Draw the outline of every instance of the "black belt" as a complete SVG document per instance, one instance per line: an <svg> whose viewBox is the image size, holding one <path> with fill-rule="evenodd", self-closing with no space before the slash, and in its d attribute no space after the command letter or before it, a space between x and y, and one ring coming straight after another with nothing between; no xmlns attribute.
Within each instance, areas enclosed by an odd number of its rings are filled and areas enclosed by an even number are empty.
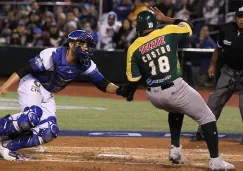
<svg viewBox="0 0 243 171"><path fill-rule="evenodd" d="M168 88L169 88L175 84L172 82L165 85L161 86L160 86L162 90L164 90ZM147 87L147 90L151 92L151 87Z"/></svg>

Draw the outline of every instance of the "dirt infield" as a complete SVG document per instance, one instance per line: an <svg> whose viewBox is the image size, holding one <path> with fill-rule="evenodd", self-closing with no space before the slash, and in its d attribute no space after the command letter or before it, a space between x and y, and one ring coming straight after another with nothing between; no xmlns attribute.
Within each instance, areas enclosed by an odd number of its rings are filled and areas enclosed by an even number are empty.
<svg viewBox="0 0 243 171"><path fill-rule="evenodd" d="M9 171L17 170L32 171L42 171L46 170L57 171L113 171L158 171L162 170L179 171L191 171L206 170L208 162L208 154L206 149L206 145L204 142L196 143L192 143L187 139L182 140L185 163L184 165L173 165L168 161L169 139L135 138L105 138L75 137L77 138L69 137L60 137L43 147L27 149L19 151L31 159L28 161L24 161L12 162L0 160L0 170ZM239 144L240 143L227 140L220 140L220 151L224 159L233 163L237 168L237 170L243 170L243 153L242 155L243 146Z"/></svg>
<svg viewBox="0 0 243 171"><path fill-rule="evenodd" d="M162 170L183 171L206 170L208 162L208 154L206 149L206 145L204 142L192 143L187 139L182 140L185 163L184 165L172 165L168 160L169 139L155 138L121 138L75 137L58 137L56 140L42 147L27 149L19 151L29 157L30 161L21 161L13 162L5 161L0 159L0 171L44 171L48 170L55 171L133 171L158 171ZM220 140L220 153L223 154L224 159L234 164L238 170L243 170L243 154L242 156L243 146L236 140L232 141L226 140ZM101 92L90 84L79 84L75 83L68 86L68 87L58 94L61 95L95 97L114 98L121 99L123 98ZM135 100L147 100L144 89L140 89L136 92ZM230 106L238 106L238 95L234 95L227 104ZM206 101L211 90L201 90L200 93ZM13 91L17 90L17 84L9 89ZM2 84L4 80L0 80L0 84Z"/></svg>

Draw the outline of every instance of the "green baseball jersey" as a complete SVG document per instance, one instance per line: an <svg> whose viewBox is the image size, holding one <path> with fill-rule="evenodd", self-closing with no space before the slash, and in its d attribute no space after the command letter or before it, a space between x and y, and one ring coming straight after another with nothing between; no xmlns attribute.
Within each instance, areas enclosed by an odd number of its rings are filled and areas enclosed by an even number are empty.
<svg viewBox="0 0 243 171"><path fill-rule="evenodd" d="M181 71L177 51L178 42L183 39L191 36L192 32L190 25L182 21L179 25L168 25L161 29L155 30L146 36L137 38L130 46L127 53L127 63L126 74L129 81L134 82L139 81L142 77L145 81L145 86L151 87L162 86L168 84L176 79L181 76Z"/></svg>

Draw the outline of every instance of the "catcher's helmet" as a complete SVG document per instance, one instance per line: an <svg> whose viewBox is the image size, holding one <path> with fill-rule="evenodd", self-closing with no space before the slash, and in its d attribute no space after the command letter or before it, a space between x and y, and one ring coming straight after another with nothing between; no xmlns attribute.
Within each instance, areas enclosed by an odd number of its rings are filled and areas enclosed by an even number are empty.
<svg viewBox="0 0 243 171"><path fill-rule="evenodd" d="M79 42L84 42L88 43L88 46L91 47L95 47L96 45L96 41L92 34L87 33L85 30L76 30L72 31L70 34L69 32L68 39L64 42L63 46L68 46L66 47L70 46L68 45L70 42L81 41Z"/></svg>
<svg viewBox="0 0 243 171"><path fill-rule="evenodd" d="M148 10L140 12L137 16L137 24L136 28L138 35L141 35L141 32L146 29L156 28L157 24L157 20L155 15L152 11Z"/></svg>
<svg viewBox="0 0 243 171"><path fill-rule="evenodd" d="M80 46L76 46L76 54L81 63L85 65L87 63L89 63L90 59L91 56L93 55L95 46L96 46L96 41L94 37L90 34L83 30L76 30L72 32L68 35L68 40L62 45L68 47L70 42L80 42L87 43L88 50L84 52Z"/></svg>

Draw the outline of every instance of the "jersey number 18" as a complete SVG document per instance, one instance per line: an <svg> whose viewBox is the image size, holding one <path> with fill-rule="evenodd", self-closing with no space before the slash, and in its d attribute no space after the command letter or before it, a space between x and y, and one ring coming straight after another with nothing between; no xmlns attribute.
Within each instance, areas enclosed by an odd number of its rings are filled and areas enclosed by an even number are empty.
<svg viewBox="0 0 243 171"><path fill-rule="evenodd" d="M170 69L169 61L167 56L162 56L158 58L159 69L161 73L165 73L169 71ZM150 67L152 68L151 73L153 75L157 75L156 67L154 63L154 61L151 61L149 64Z"/></svg>

